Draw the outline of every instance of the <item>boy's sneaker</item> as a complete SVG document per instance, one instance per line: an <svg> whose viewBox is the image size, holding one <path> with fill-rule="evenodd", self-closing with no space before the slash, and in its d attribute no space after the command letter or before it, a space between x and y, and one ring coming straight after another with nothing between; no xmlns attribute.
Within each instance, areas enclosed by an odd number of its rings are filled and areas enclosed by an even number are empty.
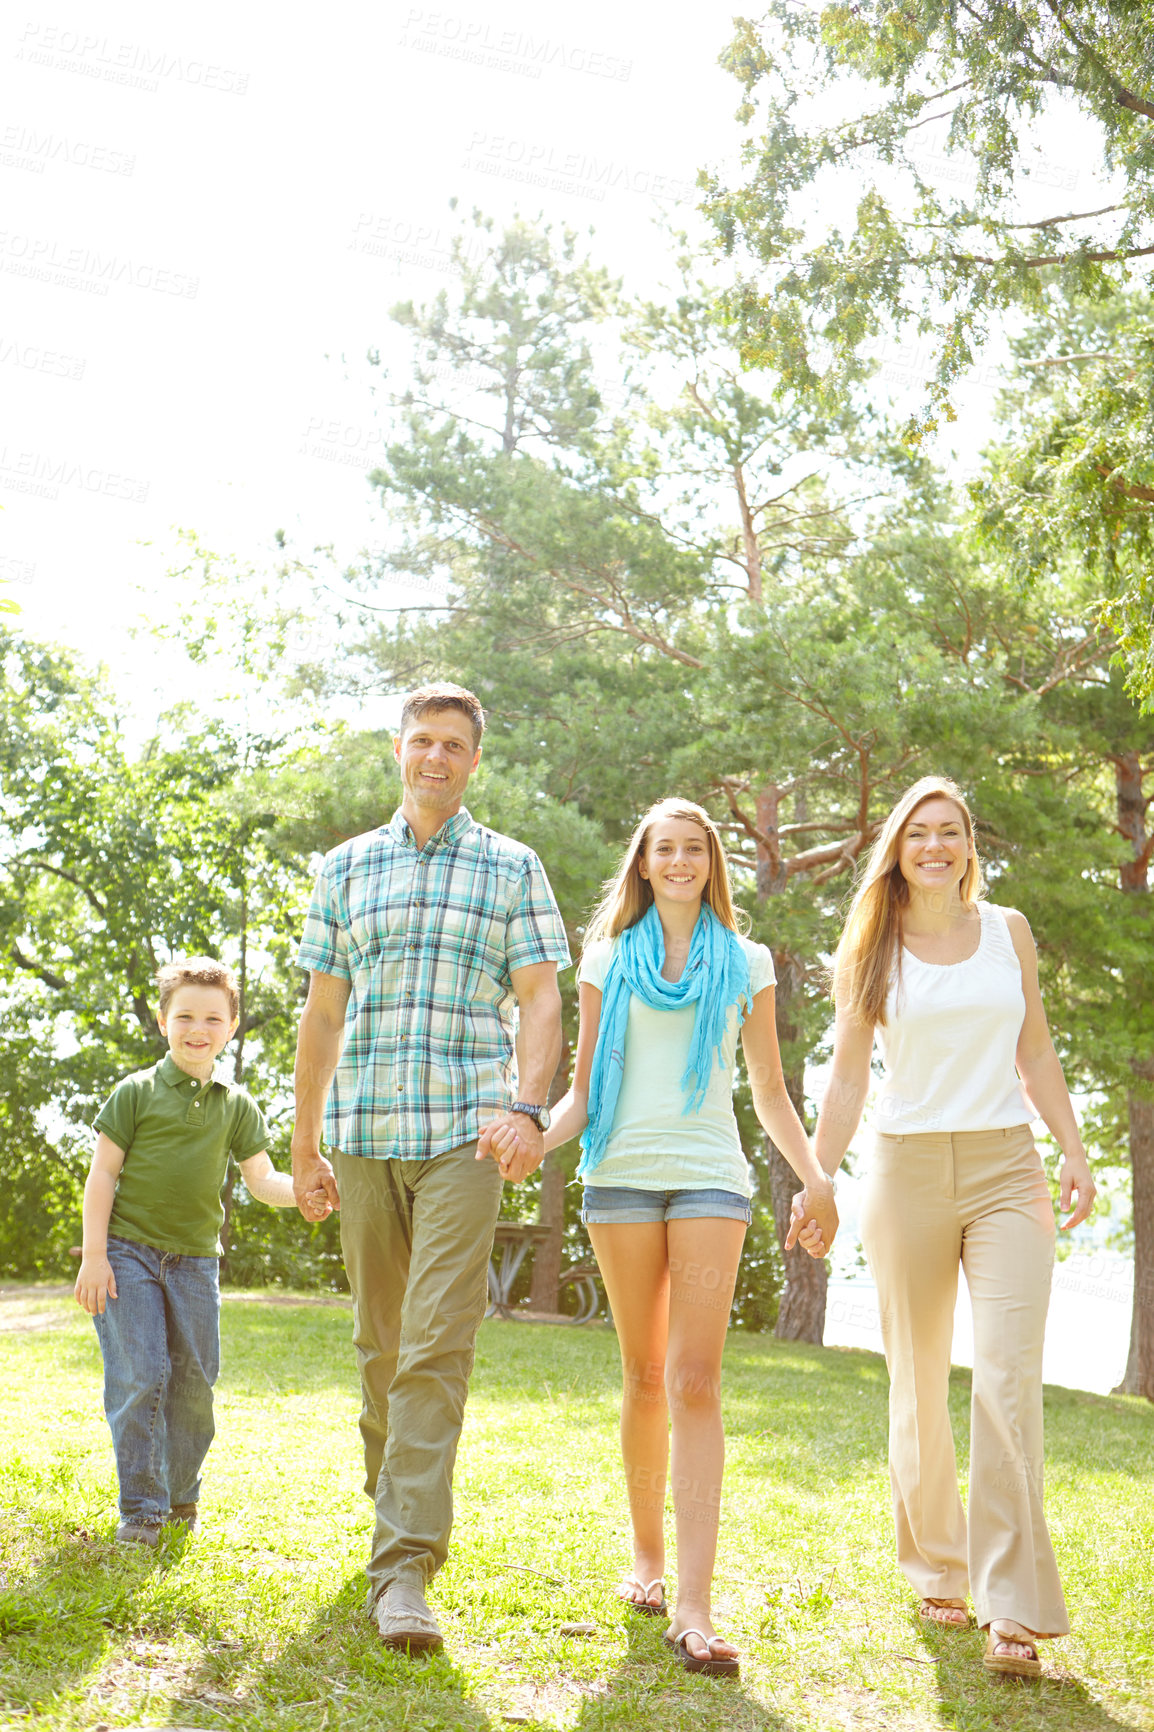
<svg viewBox="0 0 1154 1732"><path fill-rule="evenodd" d="M172 1506L167 1519L169 1525L179 1526L189 1535L195 1535L199 1530L200 1525L199 1521L198 1506L193 1504L177 1504Z"/></svg>
<svg viewBox="0 0 1154 1732"><path fill-rule="evenodd" d="M126 1520L119 1523L116 1532L116 1542L124 1544L135 1544L153 1548L157 1546L160 1535L160 1523Z"/></svg>

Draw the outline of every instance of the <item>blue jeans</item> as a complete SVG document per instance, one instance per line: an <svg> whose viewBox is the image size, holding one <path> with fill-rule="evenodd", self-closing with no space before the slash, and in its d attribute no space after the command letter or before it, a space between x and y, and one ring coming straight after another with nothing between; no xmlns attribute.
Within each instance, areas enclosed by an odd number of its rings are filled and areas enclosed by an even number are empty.
<svg viewBox="0 0 1154 1732"><path fill-rule="evenodd" d="M173 1506L195 1504L199 1499L201 1466L214 1436L213 1389L219 1370L219 1258L180 1255L109 1235L107 1251L118 1294L94 1320L103 1357L105 1410L112 1434L119 1482L121 1520L138 1524L164 1523Z"/></svg>

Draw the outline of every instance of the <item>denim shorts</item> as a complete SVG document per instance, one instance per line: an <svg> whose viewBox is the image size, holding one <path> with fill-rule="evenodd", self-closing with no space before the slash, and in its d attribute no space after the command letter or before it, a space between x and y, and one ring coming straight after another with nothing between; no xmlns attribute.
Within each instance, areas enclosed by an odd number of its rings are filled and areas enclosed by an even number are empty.
<svg viewBox="0 0 1154 1732"><path fill-rule="evenodd" d="M695 1188L664 1190L585 1185L581 1218L584 1224L644 1223L696 1218L722 1218L740 1220L749 1225L752 1218L750 1201L738 1193L718 1188Z"/></svg>

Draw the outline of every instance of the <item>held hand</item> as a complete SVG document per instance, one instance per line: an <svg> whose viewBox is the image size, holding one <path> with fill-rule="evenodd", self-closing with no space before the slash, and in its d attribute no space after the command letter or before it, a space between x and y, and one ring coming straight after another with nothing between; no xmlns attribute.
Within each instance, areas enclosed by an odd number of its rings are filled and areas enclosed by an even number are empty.
<svg viewBox="0 0 1154 1732"><path fill-rule="evenodd" d="M294 1145L292 1152L293 1190L299 1211L305 1219L311 1222L326 1218L327 1214L340 1207L339 1193L332 1165L320 1154L318 1149ZM322 1213L318 1213L315 1198L319 1190L327 1204Z"/></svg>
<svg viewBox="0 0 1154 1732"><path fill-rule="evenodd" d="M1062 1211L1070 1210L1076 1194L1077 1203L1069 1217L1060 1223L1060 1230L1067 1231L1081 1224L1092 1212L1096 1195L1096 1188L1090 1174L1087 1157L1082 1153L1064 1156L1060 1171L1060 1207Z"/></svg>
<svg viewBox="0 0 1154 1732"><path fill-rule="evenodd" d="M302 1204L297 1204L303 1216L311 1222L318 1223L326 1219L332 1212L333 1206L322 1187L307 1194Z"/></svg>
<svg viewBox="0 0 1154 1732"><path fill-rule="evenodd" d="M539 1168L544 1156L544 1142L542 1132L526 1114L502 1114L485 1126L479 1133L477 1159L495 1159L503 1179L517 1184Z"/></svg>
<svg viewBox="0 0 1154 1732"><path fill-rule="evenodd" d="M107 1299L114 1300L118 1297L114 1275L106 1255L83 1257L74 1289L74 1296L81 1307L91 1316L104 1313Z"/></svg>
<svg viewBox="0 0 1154 1732"><path fill-rule="evenodd" d="M786 1251L798 1244L813 1257L822 1257L828 1254L836 1237L839 1221L831 1182L827 1179L822 1184L811 1186L794 1196L791 1208L791 1221L785 1244Z"/></svg>

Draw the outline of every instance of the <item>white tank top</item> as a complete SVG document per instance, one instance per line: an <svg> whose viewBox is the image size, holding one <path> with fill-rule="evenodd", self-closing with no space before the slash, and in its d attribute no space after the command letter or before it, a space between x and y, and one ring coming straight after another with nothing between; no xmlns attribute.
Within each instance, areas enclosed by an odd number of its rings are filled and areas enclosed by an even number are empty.
<svg viewBox="0 0 1154 1732"><path fill-rule="evenodd" d="M873 1116L874 1129L885 1135L1001 1129L1029 1123L1032 1118L1015 1067L1016 1047L1026 1011L1020 967L1003 911L987 902L978 902L981 926L978 950L963 962L946 965L925 963L903 947L900 985L891 978L885 1026L876 1030L885 1069L882 1091Z"/></svg>

